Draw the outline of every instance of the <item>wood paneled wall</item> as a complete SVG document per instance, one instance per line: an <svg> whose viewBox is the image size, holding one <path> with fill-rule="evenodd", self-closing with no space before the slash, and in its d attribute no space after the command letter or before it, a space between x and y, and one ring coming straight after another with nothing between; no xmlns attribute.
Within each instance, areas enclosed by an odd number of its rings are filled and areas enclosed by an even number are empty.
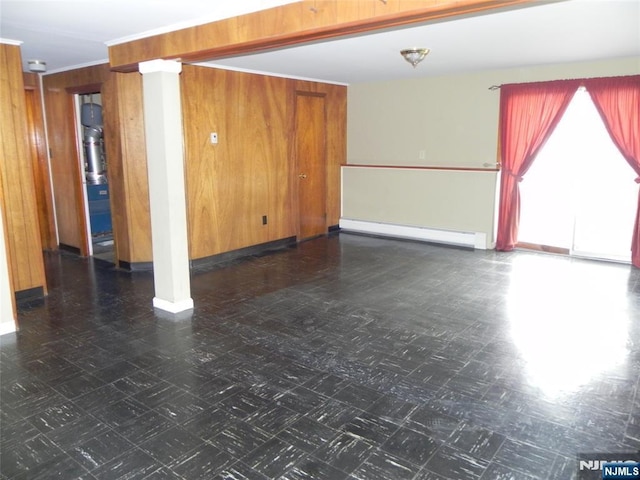
<svg viewBox="0 0 640 480"><path fill-rule="evenodd" d="M86 93L100 91L102 83L107 79L110 73L108 63L44 76L43 80L49 144L51 157L50 161L57 222L59 243L79 249L82 255L86 255L88 251L86 236L86 222L84 208L84 194L82 188L82 179L84 175L78 150L78 140L75 118L74 93Z"/></svg>
<svg viewBox="0 0 640 480"><path fill-rule="evenodd" d="M131 263L152 262L152 251L146 152L143 111L142 77L138 72L125 74L121 73L112 73L108 81L104 83L102 92L105 126L105 144L111 200L112 222L114 231L117 260Z"/></svg>
<svg viewBox="0 0 640 480"><path fill-rule="evenodd" d="M284 79L185 65L181 76L183 117L185 134L187 200L191 258L200 258L294 235L294 220L288 207L291 187L288 167L288 109L286 99L287 83ZM218 144L210 144L210 132L218 133ZM268 216L267 226L262 224L263 214Z"/></svg>
<svg viewBox="0 0 640 480"><path fill-rule="evenodd" d="M39 230L33 176L26 124L27 118L20 47L0 43L0 128L0 203L3 210L8 243L8 254L14 291L18 291L42 287L46 293L46 283Z"/></svg>
<svg viewBox="0 0 640 480"><path fill-rule="evenodd" d="M82 188L83 173L78 152L78 139L74 114L73 93L101 92L103 108L105 151L107 159L107 174L110 190L111 211L117 260L132 263L150 262L152 258L146 155L142 101L142 83L139 73L126 74L111 72L108 64L95 66L44 76L44 85L50 145L52 156L51 163L60 243L79 248L82 255L86 253L84 203Z"/></svg>
<svg viewBox="0 0 640 480"><path fill-rule="evenodd" d="M294 189L292 149L294 108L293 101L296 90L321 92L326 94L328 103L328 152L328 213L328 225L338 224L340 209L340 165L346 158L345 138L346 122L346 87L185 65L181 76L183 117L185 136L187 201L190 247L190 258L195 259L296 235L297 223ZM211 132L218 133L218 144L210 144ZM266 214L267 224L262 224Z"/></svg>
<svg viewBox="0 0 640 480"><path fill-rule="evenodd" d="M338 224L340 213L340 165L346 161L346 87L185 65L181 77L186 160L186 176L190 250L190 259L201 258L296 235L297 227L292 149L295 91L321 92L327 99L327 186L327 226ZM72 94L89 87L102 91L107 162L117 260L131 263L152 262L151 234L142 96L142 81L139 73L111 73L105 65L45 77L45 94L49 134L52 152L52 169L60 242L82 249L82 204L78 199L81 183L72 99ZM213 145L210 141L211 132L218 132L219 144ZM267 224L263 226L263 216L267 216Z"/></svg>

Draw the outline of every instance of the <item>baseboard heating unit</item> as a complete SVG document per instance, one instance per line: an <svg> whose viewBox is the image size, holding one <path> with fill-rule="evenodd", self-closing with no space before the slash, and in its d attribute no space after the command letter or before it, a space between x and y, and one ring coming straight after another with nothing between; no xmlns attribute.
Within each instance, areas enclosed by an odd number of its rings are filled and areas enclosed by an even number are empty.
<svg viewBox="0 0 640 480"><path fill-rule="evenodd" d="M394 224L374 222L341 218L339 223L340 229L346 232L362 233L399 238L418 240L436 243L451 245L468 247L476 249L487 249L486 234L479 232L461 232L444 230L422 227L398 225Z"/></svg>

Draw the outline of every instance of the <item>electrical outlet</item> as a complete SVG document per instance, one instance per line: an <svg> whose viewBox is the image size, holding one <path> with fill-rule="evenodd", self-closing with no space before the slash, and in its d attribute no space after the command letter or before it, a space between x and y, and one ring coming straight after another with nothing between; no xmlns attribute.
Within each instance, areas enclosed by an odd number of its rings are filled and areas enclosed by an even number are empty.
<svg viewBox="0 0 640 480"><path fill-rule="evenodd" d="M418 159L421 160L425 160L426 158L426 151L424 150L419 150L418 155Z"/></svg>
<svg viewBox="0 0 640 480"><path fill-rule="evenodd" d="M218 134L215 132L211 132L210 135L210 143L213 144L217 144L218 142Z"/></svg>
<svg viewBox="0 0 640 480"><path fill-rule="evenodd" d="M263 225L267 225L268 221L267 219L267 215L263 215L262 218L262 223Z"/></svg>

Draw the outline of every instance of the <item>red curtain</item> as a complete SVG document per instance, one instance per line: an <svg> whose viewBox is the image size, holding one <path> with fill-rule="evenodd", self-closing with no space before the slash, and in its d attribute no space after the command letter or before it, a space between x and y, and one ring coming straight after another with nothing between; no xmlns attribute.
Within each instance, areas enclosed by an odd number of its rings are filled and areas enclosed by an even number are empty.
<svg viewBox="0 0 640 480"><path fill-rule="evenodd" d="M580 80L564 80L560 81L505 85L501 86L500 109L500 149L502 169L501 177L498 227L496 249L504 251L513 250L517 241L520 210L520 197L518 183L529 168L538 153L556 126L580 84Z"/></svg>
<svg viewBox="0 0 640 480"><path fill-rule="evenodd" d="M592 99L613 141L629 164L639 176L635 181L640 184L640 75L634 76L585 79L584 84ZM640 269L640 193L632 240L632 264Z"/></svg>

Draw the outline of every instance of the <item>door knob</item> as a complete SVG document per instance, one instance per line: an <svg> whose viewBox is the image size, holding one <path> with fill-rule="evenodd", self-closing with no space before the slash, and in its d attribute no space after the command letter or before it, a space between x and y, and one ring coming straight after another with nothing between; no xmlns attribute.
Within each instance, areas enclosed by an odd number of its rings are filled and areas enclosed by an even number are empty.
<svg viewBox="0 0 640 480"><path fill-rule="evenodd" d="M299 178L303 179L307 178L307 175L303 173L301 174L299 174Z"/></svg>

